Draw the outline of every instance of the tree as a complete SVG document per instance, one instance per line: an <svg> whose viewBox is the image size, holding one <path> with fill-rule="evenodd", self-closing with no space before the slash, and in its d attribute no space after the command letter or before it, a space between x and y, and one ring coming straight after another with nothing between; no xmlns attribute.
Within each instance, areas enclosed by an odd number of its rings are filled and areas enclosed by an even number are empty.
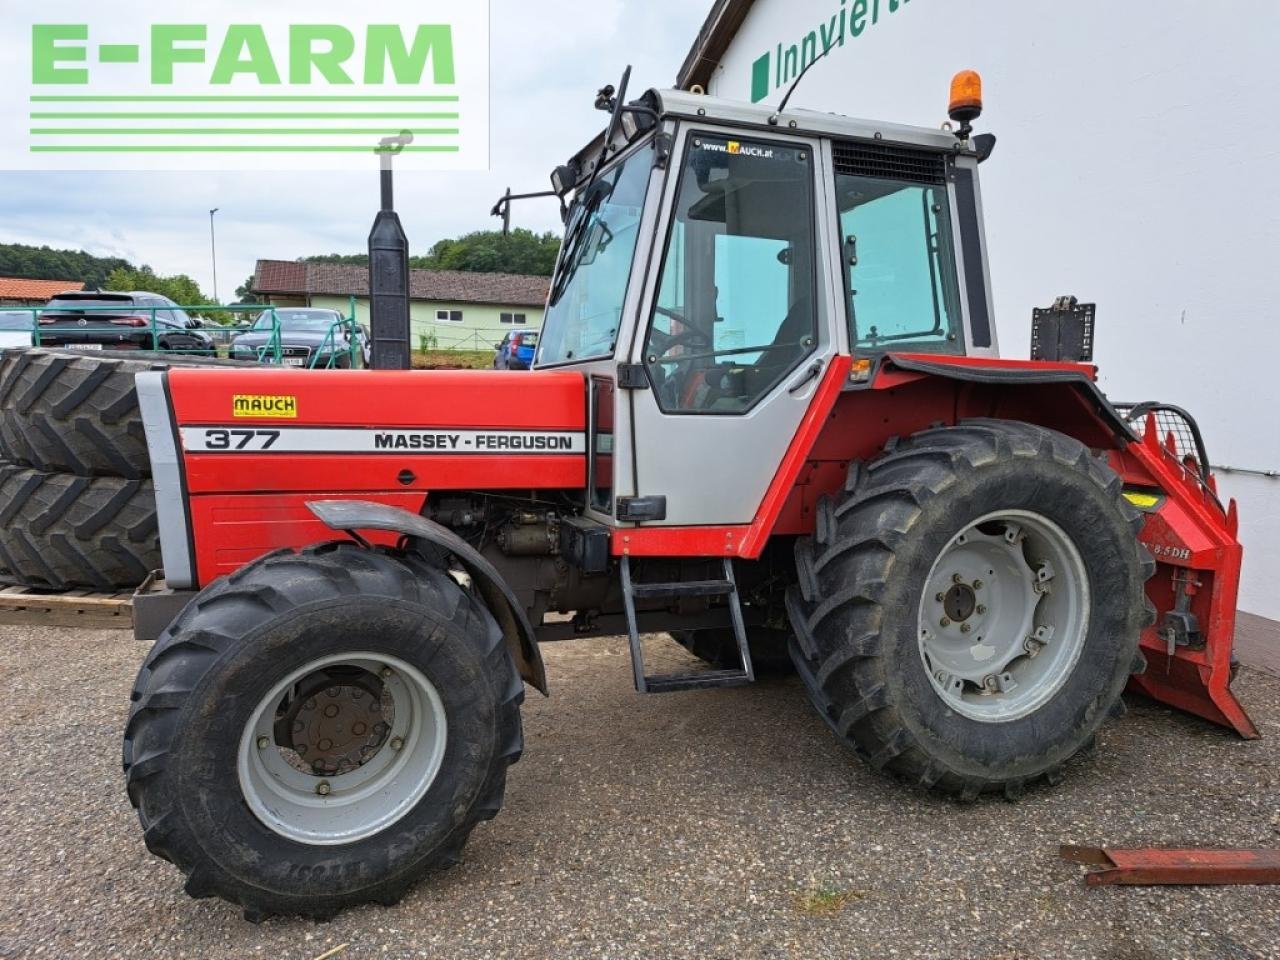
<svg viewBox="0 0 1280 960"><path fill-rule="evenodd" d="M301 258L301 262L324 264L368 266L368 254L334 254L316 255Z"/></svg>
<svg viewBox="0 0 1280 960"><path fill-rule="evenodd" d="M103 289L117 291L143 291L164 296L182 306L193 306L207 304L211 302L200 289L197 283L187 275L161 276L156 274L149 265L138 268L120 268L110 272ZM224 312L209 313L210 318L223 323L228 319Z"/></svg>
<svg viewBox="0 0 1280 960"><path fill-rule="evenodd" d="M120 258L98 258L86 252L16 244L0 244L0 276L84 282L88 288L102 287L111 271L122 268L130 269L132 264Z"/></svg>
<svg viewBox="0 0 1280 960"><path fill-rule="evenodd" d="M480 272L498 272L545 276L552 274L560 243L559 237L553 233L536 234L529 230L518 228L505 235L500 231L476 231L455 239L447 239L437 242L426 256L411 258L411 266L429 269Z"/></svg>
<svg viewBox="0 0 1280 960"><path fill-rule="evenodd" d="M258 295L253 292L253 287L255 276L251 274L242 285L236 288L235 293L238 299L235 302L239 304L256 304L264 302Z"/></svg>

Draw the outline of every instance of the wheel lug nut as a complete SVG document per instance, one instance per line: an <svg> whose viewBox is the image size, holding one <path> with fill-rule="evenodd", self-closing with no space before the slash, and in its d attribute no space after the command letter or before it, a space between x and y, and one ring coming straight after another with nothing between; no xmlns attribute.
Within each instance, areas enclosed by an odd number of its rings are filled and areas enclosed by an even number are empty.
<svg viewBox="0 0 1280 960"><path fill-rule="evenodd" d="M270 746L269 737L263 736L258 737L256 743L259 750L266 749Z"/></svg>
<svg viewBox="0 0 1280 960"><path fill-rule="evenodd" d="M976 612L980 615L986 614L987 610L986 606L979 604L976 608Z"/></svg>
<svg viewBox="0 0 1280 960"><path fill-rule="evenodd" d="M951 625L950 619L943 617L940 621L940 626L945 628Z"/></svg>
<svg viewBox="0 0 1280 960"><path fill-rule="evenodd" d="M315 788L316 793L321 796L328 796L331 791L331 786L328 781L321 781Z"/></svg>
<svg viewBox="0 0 1280 960"><path fill-rule="evenodd" d="M398 751L402 749L404 745L404 740L400 737L393 737L390 742L389 745L392 750Z"/></svg>
<svg viewBox="0 0 1280 960"><path fill-rule="evenodd" d="M973 583L973 589L977 590L983 588L983 581L980 579L976 579Z"/></svg>
<svg viewBox="0 0 1280 960"><path fill-rule="evenodd" d="M962 577L960 573L954 573L952 576L952 583L959 584L963 582Z"/></svg>
<svg viewBox="0 0 1280 960"><path fill-rule="evenodd" d="M392 676L393 672L390 667L383 667L380 671L380 677L384 679L390 678Z"/></svg>
<svg viewBox="0 0 1280 960"><path fill-rule="evenodd" d="M968 623L963 623L960 628L962 633L967 633L971 632L972 626Z"/></svg>
<svg viewBox="0 0 1280 960"><path fill-rule="evenodd" d="M942 592L938 592L935 596L935 600L941 604L945 599L945 594Z"/></svg>

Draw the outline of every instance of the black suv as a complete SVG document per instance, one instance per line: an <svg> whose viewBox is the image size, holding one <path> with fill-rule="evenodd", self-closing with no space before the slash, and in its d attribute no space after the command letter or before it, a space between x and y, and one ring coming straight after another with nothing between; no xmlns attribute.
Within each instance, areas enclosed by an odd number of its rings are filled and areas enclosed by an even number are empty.
<svg viewBox="0 0 1280 960"><path fill-rule="evenodd" d="M91 351L106 350L157 350L175 353L216 356L216 345L212 337L201 329L204 325L201 320L192 317L166 297L146 292L121 292L85 291L64 293L52 299L39 315L39 345Z"/></svg>

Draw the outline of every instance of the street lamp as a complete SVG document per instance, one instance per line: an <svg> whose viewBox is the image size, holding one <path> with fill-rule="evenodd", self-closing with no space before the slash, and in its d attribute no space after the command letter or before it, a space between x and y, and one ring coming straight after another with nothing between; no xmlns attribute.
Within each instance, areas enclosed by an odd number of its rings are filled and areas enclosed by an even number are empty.
<svg viewBox="0 0 1280 960"><path fill-rule="evenodd" d="M219 303L217 284L216 249L216 237L214 223L214 217L220 208L214 208L209 211L210 220L211 250L213 274L213 296L215 303Z"/></svg>

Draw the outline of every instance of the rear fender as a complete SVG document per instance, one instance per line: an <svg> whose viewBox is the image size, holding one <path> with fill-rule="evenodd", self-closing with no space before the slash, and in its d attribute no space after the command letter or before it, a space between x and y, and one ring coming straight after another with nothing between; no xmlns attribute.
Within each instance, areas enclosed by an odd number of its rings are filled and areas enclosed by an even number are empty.
<svg viewBox="0 0 1280 960"><path fill-rule="evenodd" d="M1067 433L1094 449L1107 451L1110 463L1129 489L1139 492L1157 490L1139 538L1156 561L1155 575L1147 582L1147 593L1157 612L1156 622L1143 631L1141 644L1149 669L1133 678L1131 687L1155 699L1230 728L1248 740L1259 736L1258 730L1231 690L1236 597L1243 553L1237 537L1238 520L1234 502L1225 507L1219 502L1199 435L1190 416L1179 410L1194 435L1198 471L1188 469L1171 433L1162 437L1151 404L1134 408L1129 417L1146 415L1147 424L1138 432L1132 419L1122 416L1094 383L1094 369L1087 365L891 354L878 372L874 386L887 390L925 376L958 382L955 418L986 417L1028 421ZM1195 643L1178 643L1165 620L1175 608L1179 591L1196 617L1201 635Z"/></svg>
<svg viewBox="0 0 1280 960"><path fill-rule="evenodd" d="M523 679L545 695L549 694L544 664L539 651L532 626L513 592L493 565L469 544L444 526L400 508L366 501L350 500L307 501L309 510L329 528L354 535L362 529L395 532L444 551L453 556L468 575L502 630L509 650Z"/></svg>

